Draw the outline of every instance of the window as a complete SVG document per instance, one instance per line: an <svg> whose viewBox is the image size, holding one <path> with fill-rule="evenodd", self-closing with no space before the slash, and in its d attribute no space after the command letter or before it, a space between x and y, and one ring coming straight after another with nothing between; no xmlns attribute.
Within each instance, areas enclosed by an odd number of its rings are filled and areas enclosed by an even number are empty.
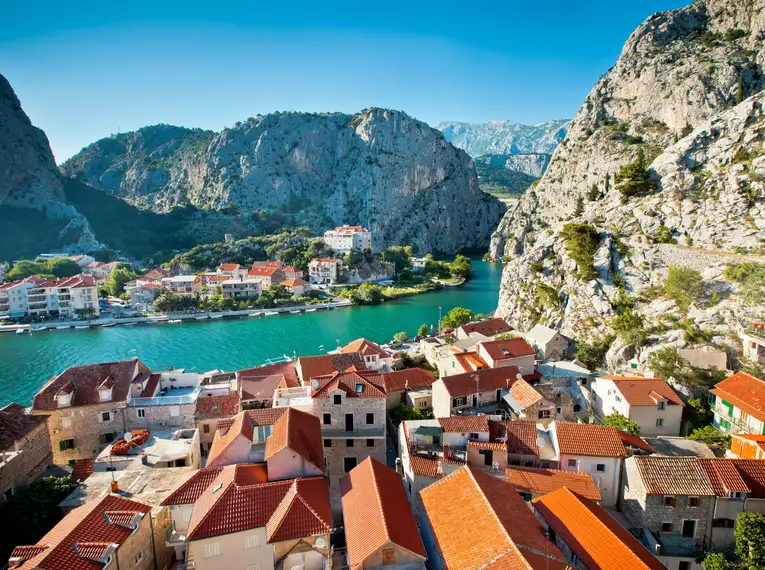
<svg viewBox="0 0 765 570"><path fill-rule="evenodd" d="M473 432L469 434L469 439L478 440L479 438L479 433L477 433Z"/></svg>
<svg viewBox="0 0 765 570"><path fill-rule="evenodd" d="M140 418L145 418L145 409L141 408L137 408L136 411L137 417Z"/></svg>
<svg viewBox="0 0 765 570"><path fill-rule="evenodd" d="M662 522L661 527L661 532L665 533L669 533L673 531L673 524L670 522Z"/></svg>
<svg viewBox="0 0 765 570"><path fill-rule="evenodd" d="M374 424L374 413L366 413L366 424L369 425Z"/></svg>
<svg viewBox="0 0 765 570"><path fill-rule="evenodd" d="M356 467L357 463L357 458L355 457L345 457L344 460L344 472L349 472L354 468Z"/></svg>
<svg viewBox="0 0 765 570"><path fill-rule="evenodd" d="M62 417L61 420L61 424L62 428L71 428L72 424L72 422L71 417Z"/></svg>
<svg viewBox="0 0 765 570"><path fill-rule="evenodd" d="M678 570L691 570L691 562L689 561L679 561L678 566Z"/></svg>
<svg viewBox="0 0 765 570"><path fill-rule="evenodd" d="M538 417L541 419L549 418L550 416L550 410L540 410L538 414Z"/></svg>
<svg viewBox="0 0 765 570"><path fill-rule="evenodd" d="M596 467L596 471L599 472L605 473L606 471L606 465L604 464L597 464Z"/></svg>
<svg viewBox="0 0 765 570"><path fill-rule="evenodd" d="M665 410L666 406L666 402L662 401L660 401L657 405L657 409L660 410Z"/></svg>
<svg viewBox="0 0 765 570"><path fill-rule="evenodd" d="M717 518L713 520L713 527L722 528L735 528L735 519Z"/></svg>
<svg viewBox="0 0 765 570"><path fill-rule="evenodd" d="M342 403L342 397L340 394L337 394L333 395L333 403L336 405L341 405Z"/></svg>
<svg viewBox="0 0 765 570"><path fill-rule="evenodd" d="M458 407L466 405L467 401L466 397L462 396L464 397L453 398L453 407Z"/></svg>
<svg viewBox="0 0 765 570"><path fill-rule="evenodd" d="M247 549L251 549L259 546L259 537L256 535L249 535L245 537L245 541L244 548Z"/></svg>
<svg viewBox="0 0 765 570"><path fill-rule="evenodd" d="M656 427L663 427L664 423L664 419L660 418L656 420Z"/></svg>
<svg viewBox="0 0 765 570"><path fill-rule="evenodd" d="M688 507L699 507L700 501L699 497L688 497Z"/></svg>
<svg viewBox="0 0 765 570"><path fill-rule="evenodd" d="M182 520L187 521L189 521L191 517L192 512L191 508L184 508L182 512Z"/></svg>
<svg viewBox="0 0 765 570"><path fill-rule="evenodd" d="M383 549L382 554L382 561L383 565L392 565L396 563L395 554L395 549L390 548L388 549Z"/></svg>
<svg viewBox="0 0 765 570"><path fill-rule="evenodd" d="M99 440L100 444L104 445L108 444L116 438L116 434L112 433L105 433L99 435Z"/></svg>
<svg viewBox="0 0 765 570"><path fill-rule="evenodd" d="M667 507L675 507L676 505L676 498L673 496L664 496L664 506Z"/></svg>
<svg viewBox="0 0 765 570"><path fill-rule="evenodd" d="M520 496L522 497L525 502L531 502L532 498L532 494L531 493L523 492L519 492Z"/></svg>
<svg viewBox="0 0 765 570"><path fill-rule="evenodd" d="M323 424L326 425L330 425L331 423L331 415L328 413L324 413L323 416Z"/></svg>
<svg viewBox="0 0 765 570"><path fill-rule="evenodd" d="M366 446L369 447L373 447L375 446L375 442L374 439L367 439L366 442Z"/></svg>
<svg viewBox="0 0 765 570"><path fill-rule="evenodd" d="M272 425L264 425L262 426L258 426L258 441L263 442L271 435L272 431Z"/></svg>
<svg viewBox="0 0 765 570"><path fill-rule="evenodd" d="M364 385L361 383L356 383L355 388L355 392L358 393L362 393L364 388Z"/></svg>
<svg viewBox="0 0 765 570"><path fill-rule="evenodd" d="M569 459L568 462L568 466L571 467L576 467L577 465L577 460L575 459Z"/></svg>
<svg viewBox="0 0 765 570"><path fill-rule="evenodd" d="M353 448L355 444L353 439L347 439L346 442L346 447L349 448Z"/></svg>
<svg viewBox="0 0 765 570"><path fill-rule="evenodd" d="M418 403L419 408L426 408L428 403L426 400L420 400Z"/></svg>
<svg viewBox="0 0 765 570"><path fill-rule="evenodd" d="M332 443L331 439L324 439L323 442L323 446L326 448L330 448L332 447Z"/></svg>
<svg viewBox="0 0 765 570"><path fill-rule="evenodd" d="M60 451L64 451L72 449L76 448L75 447L75 443L74 439L68 439L64 440L60 440Z"/></svg>
<svg viewBox="0 0 765 570"><path fill-rule="evenodd" d="M210 425L206 423L204 424L203 425L203 433L209 433L210 431Z"/></svg>
<svg viewBox="0 0 765 570"><path fill-rule="evenodd" d="M620 402L619 403L623 401L621 397L619 396L615 396L615 398L616 402Z"/></svg>
<svg viewBox="0 0 765 570"><path fill-rule="evenodd" d="M107 422L111 421L111 413L109 412L101 412L100 415L100 421L103 422Z"/></svg>
<svg viewBox="0 0 765 570"><path fill-rule="evenodd" d="M213 543L205 545L204 550L205 558L209 558L213 557L220 556L220 547L218 543Z"/></svg>
<svg viewBox="0 0 765 570"><path fill-rule="evenodd" d="M686 538L695 538L697 526L697 520L683 520L682 527L682 536Z"/></svg>

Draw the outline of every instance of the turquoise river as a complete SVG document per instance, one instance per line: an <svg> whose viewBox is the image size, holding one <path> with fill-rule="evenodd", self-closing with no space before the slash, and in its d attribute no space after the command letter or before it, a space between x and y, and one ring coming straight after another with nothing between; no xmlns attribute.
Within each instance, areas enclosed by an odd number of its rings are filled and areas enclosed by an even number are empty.
<svg viewBox="0 0 765 570"><path fill-rule="evenodd" d="M453 306L463 306L477 313L488 313L496 308L502 267L473 259L474 278L462 286L388 302L378 306L355 307L297 315L285 314L273 317L225 319L195 323L148 325L63 331L45 331L30 335L0 334L0 406L12 401L28 405L36 392L49 378L70 366L138 357L150 367L161 370L170 367L193 369L201 372L216 369L231 371L263 364L266 360L283 356L319 354L322 346L328 350L362 336L381 343L389 341L396 332L404 330L412 337L423 323L436 325L441 305L444 314Z"/></svg>

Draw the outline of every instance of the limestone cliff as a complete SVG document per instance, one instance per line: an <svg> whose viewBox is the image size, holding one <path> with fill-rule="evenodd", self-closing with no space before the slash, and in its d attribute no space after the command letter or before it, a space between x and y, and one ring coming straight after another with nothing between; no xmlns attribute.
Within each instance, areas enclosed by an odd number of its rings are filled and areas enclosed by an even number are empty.
<svg viewBox="0 0 765 570"><path fill-rule="evenodd" d="M265 208L294 213L300 223L319 229L338 223L364 224L373 230L373 245L377 250L392 244L409 243L421 251L451 252L485 246L505 207L480 191L471 157L449 144L438 131L398 111L371 108L354 115L336 114L278 113L255 117L217 133L159 125L97 141L61 166L63 174L137 205L164 213L177 206L189 204L205 210L245 213Z"/></svg>
<svg viewBox="0 0 765 570"><path fill-rule="evenodd" d="M701 0L681 9L653 15L630 36L616 65L603 76L588 95L563 142L558 146L544 175L505 216L493 236L490 254L506 261L498 311L523 330L540 321L557 325L566 333L577 338L589 338L608 330L620 288L630 294L663 281L668 265L693 263L708 270L710 284L727 290L728 300L697 316L699 322L717 323L718 335L733 326L737 313L758 309L740 304L733 290L719 280L722 265L747 252L758 252L765 237L763 146L763 64L762 41L765 34L765 0L746 0L734 3L720 0ZM588 224L598 236L593 265L599 277L583 282L581 267L573 260L562 231L568 223ZM637 308L651 318L676 311L676 307L651 303ZM698 258L719 251L727 252L727 257L716 255L707 265ZM633 173L647 170L647 177L629 177Z"/></svg>

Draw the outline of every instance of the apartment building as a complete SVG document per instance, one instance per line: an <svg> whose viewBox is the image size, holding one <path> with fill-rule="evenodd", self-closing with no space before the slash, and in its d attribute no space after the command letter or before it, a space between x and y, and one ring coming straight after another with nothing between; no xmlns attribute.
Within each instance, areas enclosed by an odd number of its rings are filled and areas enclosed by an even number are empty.
<svg viewBox="0 0 765 570"><path fill-rule="evenodd" d="M241 300L247 300L256 299L261 295L262 289L262 282L256 279L252 279L248 277L247 279L236 277L222 282L217 285L220 287L221 295L226 299L232 299L236 301Z"/></svg>
<svg viewBox="0 0 765 570"><path fill-rule="evenodd" d="M713 423L717 428L729 433L745 433L755 435L765 435L765 381L744 372L738 372L718 383L710 392L713 397Z"/></svg>
<svg viewBox="0 0 765 570"><path fill-rule="evenodd" d="M201 293L201 278L196 275L179 275L177 276L161 278L161 284L170 292L174 294L185 295L192 295L197 293Z"/></svg>
<svg viewBox="0 0 765 570"><path fill-rule="evenodd" d="M266 262L266 265L260 265L254 264L247 274L247 279L251 281L259 281L263 291L274 285L277 285L286 280L286 275L282 268L280 262Z"/></svg>
<svg viewBox="0 0 765 570"><path fill-rule="evenodd" d="M28 308L27 291L34 288L36 284L35 279L27 279L25 280L8 282L0 285L0 316L22 317L28 314Z"/></svg>
<svg viewBox="0 0 765 570"><path fill-rule="evenodd" d="M361 226L341 226L334 229L325 231L323 240L329 248L338 253L347 253L353 250L362 251L372 250L371 237L371 232L367 229Z"/></svg>
<svg viewBox="0 0 765 570"><path fill-rule="evenodd" d="M25 486L41 475L52 462L51 446L45 417L26 414L24 406L13 403L0 408L0 503L10 498L18 488Z"/></svg>
<svg viewBox="0 0 765 570"><path fill-rule="evenodd" d="M29 315L37 317L48 316L61 316L70 318L78 314L94 317L99 315L98 296L97 287L92 276L83 274L68 278L60 279L40 279L31 277L23 281L8 283L0 287L0 315L19 316Z"/></svg>
<svg viewBox="0 0 765 570"><path fill-rule="evenodd" d="M310 283L315 284L336 284L339 282L343 272L343 264L341 259L337 258L315 258L310 261L308 266Z"/></svg>

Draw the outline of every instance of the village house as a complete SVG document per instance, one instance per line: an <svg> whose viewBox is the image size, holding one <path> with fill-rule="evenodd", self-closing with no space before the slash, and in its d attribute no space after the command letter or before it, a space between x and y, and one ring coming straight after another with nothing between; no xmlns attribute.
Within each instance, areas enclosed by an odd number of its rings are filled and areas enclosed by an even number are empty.
<svg viewBox="0 0 765 570"><path fill-rule="evenodd" d="M505 471L505 479L512 484L516 490L527 503L537 498L564 488L568 489L583 498L597 502L601 500L601 495L590 474L559 470L514 466L508 466Z"/></svg>
<svg viewBox="0 0 765 570"><path fill-rule="evenodd" d="M216 269L216 274L228 276L231 279L243 279L247 275L248 271L246 268L238 264L228 263L224 263L219 265Z"/></svg>
<svg viewBox="0 0 765 570"><path fill-rule="evenodd" d="M283 287L290 293L293 295L301 296L305 294L310 288L309 283L300 278L288 278L283 281L279 284Z"/></svg>
<svg viewBox="0 0 765 570"><path fill-rule="evenodd" d="M253 279L249 278L238 277L232 278L226 281L219 283L220 291L224 299L231 299L236 301L257 299L261 295L262 289L262 285L260 280Z"/></svg>
<svg viewBox="0 0 765 570"><path fill-rule="evenodd" d="M429 372L421 368L410 368L397 371L383 372L382 376L384 389L386 396L386 406L389 411L403 404L421 411L432 407L432 385L437 379Z"/></svg>
<svg viewBox="0 0 765 570"><path fill-rule="evenodd" d="M357 353L361 355L367 369L376 370L390 370L390 366L392 362L392 355L385 351L377 344L364 338L360 338L339 349L339 354L348 354Z"/></svg>
<svg viewBox="0 0 765 570"><path fill-rule="evenodd" d="M419 525L428 560L428 567L437 570L456 567L466 570L490 567L505 568L536 568L550 570L564 570L567 566L560 550L546 538L541 526L523 500L510 483L466 466L444 477L421 492L422 508Z"/></svg>
<svg viewBox="0 0 765 570"><path fill-rule="evenodd" d="M516 367L504 367L502 368L478 370L472 373L465 373L452 376L442 377L432 384L433 411L437 418L446 417L463 413L474 413L480 410L487 411L496 411L501 409L504 396L508 393L509 388L521 375Z"/></svg>
<svg viewBox="0 0 765 570"><path fill-rule="evenodd" d="M683 409L685 405L680 397L667 382L661 379L651 378L615 376L606 376L597 379L592 386L592 409L601 418L616 413L636 422L640 427L640 434L644 436L681 436Z"/></svg>
<svg viewBox="0 0 765 570"><path fill-rule="evenodd" d="M549 384L555 387L554 391L564 390L570 395L574 413L586 412L591 409L592 390L592 384L597 375L589 370L579 361L552 361L540 363L537 367L537 373L541 377L537 380L530 380L531 384L537 389L537 384Z"/></svg>
<svg viewBox="0 0 765 570"><path fill-rule="evenodd" d="M125 291L128 295L130 299L130 303L138 307L144 306L147 307L151 305L158 295L158 293L161 288L161 283L153 282L145 282L141 280L136 280L136 281L125 286Z"/></svg>
<svg viewBox="0 0 765 570"><path fill-rule="evenodd" d="M83 268L84 273L91 275L96 281L103 281L108 280L113 270L117 268L120 264L119 262L111 262L107 263L96 261L92 261Z"/></svg>
<svg viewBox="0 0 765 570"><path fill-rule="evenodd" d="M171 273L167 270L160 268L154 268L149 271L140 277L139 279L143 281L157 283L161 283L162 278L170 277Z"/></svg>
<svg viewBox="0 0 765 570"><path fill-rule="evenodd" d="M238 393L231 393L229 394L199 398L196 400L195 419L195 424L199 434L201 452L203 456L207 456L217 431L217 425L220 420L227 420L232 418L240 412L240 399Z"/></svg>
<svg viewBox="0 0 765 570"><path fill-rule="evenodd" d="M125 431L125 410L128 396L133 381L141 382L152 374L150 370L137 359L123 361L70 367L50 380L35 396L31 409L32 414L46 416L54 464L66 464L79 459L93 458L108 444Z"/></svg>
<svg viewBox="0 0 765 570"><path fill-rule="evenodd" d="M336 372L340 372L348 370L362 370L366 369L364 358L358 353L351 352L349 353L334 353L322 355L310 356L302 356L298 358L295 364L295 371L300 385L306 386L309 385L311 379L317 376L325 376Z"/></svg>
<svg viewBox="0 0 765 570"><path fill-rule="evenodd" d="M329 248L338 253L347 253L353 250L356 250L361 252L372 249L371 238L371 232L367 229L360 226L343 226L337 227L333 230L328 230L324 232L323 240Z"/></svg>
<svg viewBox="0 0 765 570"><path fill-rule="evenodd" d="M315 284L326 284L331 285L336 284L340 281L343 271L343 264L341 259L337 258L315 258L310 261L308 266L310 283Z"/></svg>
<svg viewBox="0 0 765 570"><path fill-rule="evenodd" d="M503 398L509 408L509 412L512 419L528 420L532 421L550 419L564 419L562 404L563 396L567 395L569 400L568 408L572 408L569 395L561 391L556 394L557 402L546 398L539 391L537 386L533 387L522 378L517 380L510 386L509 393Z"/></svg>
<svg viewBox="0 0 765 570"><path fill-rule="evenodd" d="M517 368L520 374L525 375L529 375L535 372L535 351L523 338L513 338L511 339L489 341L482 341L476 344L476 353L490 368L513 367Z"/></svg>
<svg viewBox="0 0 765 570"><path fill-rule="evenodd" d="M162 278L161 283L170 293L182 295L190 295L198 293L201 293L201 278L196 275L180 275L176 276Z"/></svg>
<svg viewBox="0 0 765 570"><path fill-rule="evenodd" d="M533 507L537 518L573 569L580 570L622 570L627 568L645 570L666 570L665 566L634 537L630 532L619 524L606 510L590 499L567 487L562 487L533 500Z"/></svg>
<svg viewBox="0 0 765 570"><path fill-rule="evenodd" d="M206 467L220 467L233 464L261 462L265 460L266 452L266 442L273 430L273 426L284 413L286 409L278 408L265 408L253 410L247 410L240 412L230 419L218 420L213 441L208 451Z"/></svg>
<svg viewBox="0 0 765 570"><path fill-rule="evenodd" d="M300 361L297 363L293 361L252 368L238 371L236 373L235 390L239 395L243 409L247 409L259 407L271 407L275 389L279 387L299 387L297 367Z"/></svg>
<svg viewBox="0 0 765 570"><path fill-rule="evenodd" d="M507 457L507 466L536 467L546 469L559 467L558 458L549 433L534 421L515 420L513 421L490 421L490 441L503 443L506 447Z"/></svg>
<svg viewBox="0 0 765 570"><path fill-rule="evenodd" d="M712 410L714 415L712 424L717 428L730 433L747 433L757 435L765 434L765 381L744 372L738 372L718 383L709 393L713 395Z"/></svg>
<svg viewBox="0 0 765 570"><path fill-rule="evenodd" d="M489 339L483 335L477 332L472 332L463 338L457 338L454 334L450 333L438 336L430 336L423 338L419 341L420 352L424 355L429 362L440 369L439 361L447 358L456 353L470 353L475 354L475 346L478 342ZM478 367L484 368L488 367L485 362L480 362ZM474 368L469 369L460 370L451 374L473 370ZM443 368L448 369L450 366L444 363Z"/></svg>
<svg viewBox="0 0 765 570"><path fill-rule="evenodd" d="M528 332L525 335L526 340L535 350L540 359L545 360L551 360L555 361L564 359L568 350L568 340L556 330L537 324Z"/></svg>
<svg viewBox="0 0 765 570"><path fill-rule="evenodd" d="M761 323L752 323L752 326L748 328L741 327L738 332L742 342L743 355L751 360L765 365L765 324Z"/></svg>
<svg viewBox="0 0 765 570"><path fill-rule="evenodd" d="M0 503L9 499L17 490L38 478L52 462L51 446L45 417L27 414L24 407L16 403L12 403L0 408Z"/></svg>
<svg viewBox="0 0 765 570"><path fill-rule="evenodd" d="M94 500L71 511L34 545L15 547L8 561L9 567L19 570L59 569L76 570L87 570L95 568L117 568L141 570L157 568L157 561L165 559L163 544L155 540L150 516L151 506L110 493L99 500Z"/></svg>
<svg viewBox="0 0 765 570"><path fill-rule="evenodd" d="M765 458L765 435L739 434L731 434L731 445L730 449L727 453L734 458L764 460Z"/></svg>
<svg viewBox="0 0 765 570"><path fill-rule="evenodd" d="M284 266L282 268L285 274L286 280L303 280L304 272L292 266Z"/></svg>
<svg viewBox="0 0 765 570"><path fill-rule="evenodd" d="M80 254L78 255L74 255L67 257L76 263L81 267L84 267L91 263L95 261L95 258L92 256L84 254Z"/></svg>
<svg viewBox="0 0 765 570"><path fill-rule="evenodd" d="M492 338L499 334L511 332L512 328L507 324L505 320L499 317L495 317L480 321L467 323L456 328L454 332L457 339L464 339L469 337L471 333L478 333L487 338Z"/></svg>
<svg viewBox="0 0 765 570"><path fill-rule="evenodd" d="M425 570L426 554L400 478L396 472L370 456L344 476L341 482L342 494L343 523L347 548L346 561L350 570L386 568L408 570Z"/></svg>
<svg viewBox="0 0 765 570"><path fill-rule="evenodd" d="M281 269L281 262L276 262L277 264L260 265L254 264L252 268L248 271L247 276L248 280L255 280L260 282L261 289L265 290L274 285L277 285L286 280L285 272Z"/></svg>

